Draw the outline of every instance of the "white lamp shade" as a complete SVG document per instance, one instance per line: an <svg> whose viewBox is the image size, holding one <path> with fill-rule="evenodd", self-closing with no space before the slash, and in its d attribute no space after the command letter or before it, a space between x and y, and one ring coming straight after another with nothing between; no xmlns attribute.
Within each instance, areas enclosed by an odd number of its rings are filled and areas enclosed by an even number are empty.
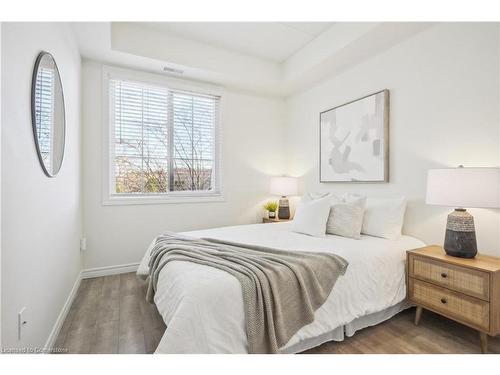
<svg viewBox="0 0 500 375"><path fill-rule="evenodd" d="M293 177L281 176L279 177L272 177L270 185L270 193L274 195L284 196L288 196L297 195L298 192L297 179Z"/></svg>
<svg viewBox="0 0 500 375"><path fill-rule="evenodd" d="M500 207L500 168L460 168L438 169L428 170L427 185L426 203L432 205L448 206L458 208L496 208Z"/></svg>

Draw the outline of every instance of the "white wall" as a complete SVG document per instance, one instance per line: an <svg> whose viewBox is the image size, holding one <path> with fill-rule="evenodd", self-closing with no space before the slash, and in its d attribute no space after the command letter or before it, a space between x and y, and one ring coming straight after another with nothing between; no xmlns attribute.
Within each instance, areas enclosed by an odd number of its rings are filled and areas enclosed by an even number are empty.
<svg viewBox="0 0 500 375"><path fill-rule="evenodd" d="M2 287L2 347L43 347L81 269L79 238L81 234L81 134L80 117L81 63L78 51L69 28L63 24L49 23L4 23L2 31L2 169ZM66 142L65 155L60 172L55 178L45 177L37 157L31 124L30 105L31 79L35 59L41 50L50 51L54 56L60 71L65 97L66 119ZM17 313L24 305L27 309L28 324L22 341L17 341Z"/></svg>
<svg viewBox="0 0 500 375"><path fill-rule="evenodd" d="M261 206L268 197L269 175L282 174L285 169L283 141L283 100L279 99L252 96L229 91L225 91L222 118L222 188L225 201L206 203L114 206L103 206L101 194L102 176L102 130L104 126L102 122L102 65L96 62L83 61L83 90L84 168L83 172L84 190L84 226L87 239L87 249L84 256L84 268L91 268L132 263L140 261L148 245L156 235L165 230L180 231L238 224L255 223L262 217Z"/></svg>
<svg viewBox="0 0 500 375"><path fill-rule="evenodd" d="M431 168L456 166L460 164L467 166L497 166L499 162L499 41L498 24L463 24L439 24L341 74L287 100L286 104L287 122L287 164L290 175L302 176L303 190L363 193L376 196L403 195L410 199L404 231L429 243L442 244L444 237L446 216L450 208L425 206L426 171ZM390 89L390 184L359 184L319 183L319 112L385 88ZM483 252L500 255L498 210L470 209L475 218L479 249Z"/></svg>

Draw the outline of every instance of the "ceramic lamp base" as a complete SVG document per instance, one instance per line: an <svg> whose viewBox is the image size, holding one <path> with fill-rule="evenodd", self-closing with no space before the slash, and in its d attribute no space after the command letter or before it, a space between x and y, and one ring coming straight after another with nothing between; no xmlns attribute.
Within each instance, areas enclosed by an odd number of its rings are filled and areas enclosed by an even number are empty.
<svg viewBox="0 0 500 375"><path fill-rule="evenodd" d="M284 220L288 220L290 217L289 201L288 200L286 197L282 197L279 201L279 207L278 214L278 218Z"/></svg>
<svg viewBox="0 0 500 375"><path fill-rule="evenodd" d="M473 217L464 209L457 209L448 215L447 223L444 246L444 249L447 254L451 256L463 258L474 258L477 253L477 247L475 229Z"/></svg>

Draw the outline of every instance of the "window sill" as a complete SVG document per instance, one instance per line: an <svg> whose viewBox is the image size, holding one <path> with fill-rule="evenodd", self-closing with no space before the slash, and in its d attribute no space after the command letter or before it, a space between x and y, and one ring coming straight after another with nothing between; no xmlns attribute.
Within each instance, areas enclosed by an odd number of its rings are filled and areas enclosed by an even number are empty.
<svg viewBox="0 0 500 375"><path fill-rule="evenodd" d="M200 203L221 202L226 201L221 193L213 193L211 194L194 194L190 195L182 194L174 194L166 196L159 195L157 196L113 196L103 199L102 206L124 205L138 205L161 204L179 204Z"/></svg>

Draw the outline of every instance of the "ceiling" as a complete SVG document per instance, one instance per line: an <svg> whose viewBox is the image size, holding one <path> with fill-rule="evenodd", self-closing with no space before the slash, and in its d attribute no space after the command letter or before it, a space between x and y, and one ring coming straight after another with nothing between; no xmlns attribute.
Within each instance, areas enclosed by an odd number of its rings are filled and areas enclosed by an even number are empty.
<svg viewBox="0 0 500 375"><path fill-rule="evenodd" d="M187 22L180 23L168 22L159 23L119 22L76 22L71 24L83 58L116 66L187 79L252 93L284 97L308 88L357 65L433 26L433 23L369 22L335 22L325 23L303 22Z"/></svg>
<svg viewBox="0 0 500 375"><path fill-rule="evenodd" d="M334 24L330 22L143 22L136 25L160 32L172 34L180 37L208 44L221 48L270 61L279 63L283 62L325 30Z"/></svg>

